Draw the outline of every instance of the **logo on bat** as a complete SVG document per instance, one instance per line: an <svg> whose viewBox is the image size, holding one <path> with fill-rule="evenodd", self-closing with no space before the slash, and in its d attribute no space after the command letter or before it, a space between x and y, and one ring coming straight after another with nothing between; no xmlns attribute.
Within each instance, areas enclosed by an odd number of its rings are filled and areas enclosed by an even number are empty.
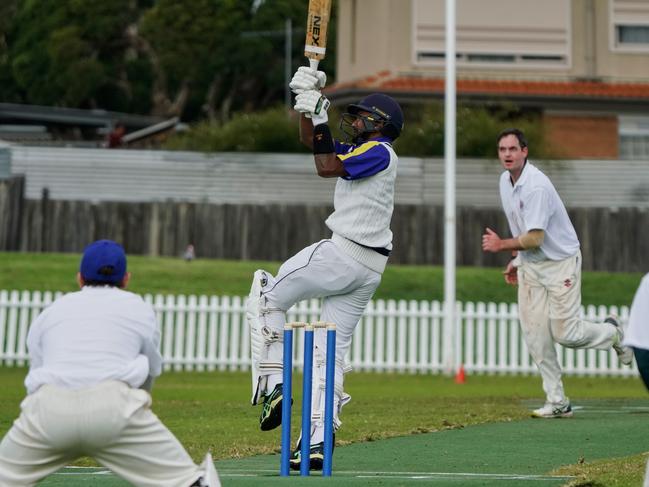
<svg viewBox="0 0 649 487"><path fill-rule="evenodd" d="M311 27L311 32L313 45L317 46L321 45L319 44L322 16L314 15Z"/></svg>

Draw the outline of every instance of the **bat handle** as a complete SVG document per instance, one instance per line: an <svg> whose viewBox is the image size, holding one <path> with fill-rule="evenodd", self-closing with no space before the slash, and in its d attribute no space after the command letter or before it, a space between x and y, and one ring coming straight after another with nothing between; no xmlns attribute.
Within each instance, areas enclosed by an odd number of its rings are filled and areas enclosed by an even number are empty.
<svg viewBox="0 0 649 487"><path fill-rule="evenodd" d="M310 68L314 70L315 71L317 71L319 63L319 60L317 59L309 58L309 62ZM307 113L303 113L306 118L311 118L311 115Z"/></svg>

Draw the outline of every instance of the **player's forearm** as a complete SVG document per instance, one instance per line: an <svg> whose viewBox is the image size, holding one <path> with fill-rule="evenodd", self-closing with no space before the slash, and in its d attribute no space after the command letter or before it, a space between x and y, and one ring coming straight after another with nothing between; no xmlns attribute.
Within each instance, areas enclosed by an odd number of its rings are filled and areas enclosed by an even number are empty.
<svg viewBox="0 0 649 487"><path fill-rule="evenodd" d="M335 144L330 129L326 123L317 123L313 129L313 145L314 161L317 172L320 177L327 178L346 176L347 173L342 162L338 157L335 151Z"/></svg>
<svg viewBox="0 0 649 487"><path fill-rule="evenodd" d="M505 251L517 251L524 250L520 243L519 238L513 238L509 239L500 239L497 249L498 252Z"/></svg>
<svg viewBox="0 0 649 487"><path fill-rule="evenodd" d="M509 239L504 239L500 241L500 251L509 251L516 252L523 250L533 250L538 248L542 245L544 238L544 234L543 230L530 230L530 231L515 238Z"/></svg>
<svg viewBox="0 0 649 487"><path fill-rule="evenodd" d="M332 152L333 153L321 154L314 154L314 160L317 172L320 177L327 178L346 176L347 174L341 162L338 158L336 154Z"/></svg>
<svg viewBox="0 0 649 487"><path fill-rule="evenodd" d="M523 250L530 250L539 248L542 244L544 240L544 231L539 229L534 229L518 237L518 241Z"/></svg>
<svg viewBox="0 0 649 487"><path fill-rule="evenodd" d="M310 149L313 149L313 133L314 131L312 121L308 118L302 113L300 115L299 134L299 138L300 142Z"/></svg>

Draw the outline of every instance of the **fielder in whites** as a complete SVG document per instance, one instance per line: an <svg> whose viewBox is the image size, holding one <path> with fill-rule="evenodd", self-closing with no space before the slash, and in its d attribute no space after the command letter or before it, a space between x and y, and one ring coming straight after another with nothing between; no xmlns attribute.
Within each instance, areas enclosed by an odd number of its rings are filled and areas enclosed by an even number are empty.
<svg viewBox="0 0 649 487"><path fill-rule="evenodd" d="M154 378L161 374L162 359L159 350L160 334L153 308L138 296L124 290L130 278L123 248L111 240L98 240L85 248L77 278L81 291L67 294L48 306L32 323L27 336L30 366L25 382L28 395L21 404L21 413L0 444L0 487L31 486L81 456L89 456L135 486L160 487L217 487L220 483L209 452L201 466L197 466L180 443L151 410L151 389Z"/></svg>
<svg viewBox="0 0 649 487"><path fill-rule="evenodd" d="M640 373L643 382L649 391L649 273L643 277L643 278L636 292L631 308L624 344L632 349L636 360L637 367ZM649 487L649 461L648 461L644 480L643 487Z"/></svg>
<svg viewBox="0 0 649 487"><path fill-rule="evenodd" d="M482 238L482 249L489 252L510 252L514 258L507 264L504 273L506 283L518 286L519 317L525 340L531 355L540 372L546 397L545 405L532 413L533 417L548 418L569 417L573 414L569 399L565 395L561 377L561 371L555 348L555 342L570 348L591 348L606 350L613 346L623 364L631 365L632 351L622 345L623 332L615 317L608 317L602 324L586 321L580 317L581 299L581 272L582 260L578 238L564 205L548 177L528 161L528 145L524 135L519 129L507 129L500 133L497 139L499 158L504 169L499 182L501 201L513 238L501 239L497 233L488 227Z"/></svg>
<svg viewBox="0 0 649 487"><path fill-rule="evenodd" d="M259 422L262 430L272 430L281 424L283 350L281 341L287 310L300 301L312 298L322 298L321 321L332 322L337 326L335 391L334 396L334 429L340 427L339 412L351 397L343 391L343 373L347 371L344 358L349 349L352 336L366 306L379 284L392 248L391 222L398 157L391 146L403 128L403 113L398 103L387 95L377 93L369 95L356 104L349 105L341 121L341 128L348 137L348 143L333 140L328 123L327 109L330 102L319 92L326 80L325 73L301 66L289 84L296 96L295 110L300 112L300 141L313 150L315 167L320 178L337 178L334 197L334 211L325 222L332 233L331 238L314 243L284 262L275 276L263 269L255 272L247 306L247 316L251 331L252 357L252 404L263 404ZM322 469L324 426L324 393L326 334L325 330L316 330L314 351L310 469ZM299 441L291 459L291 468L300 469Z"/></svg>

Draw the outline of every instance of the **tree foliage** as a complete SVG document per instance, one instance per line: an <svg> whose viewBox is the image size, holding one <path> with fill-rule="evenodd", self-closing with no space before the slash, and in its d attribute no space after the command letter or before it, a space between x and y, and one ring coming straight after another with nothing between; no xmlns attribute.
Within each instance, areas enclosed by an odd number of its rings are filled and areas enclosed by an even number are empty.
<svg viewBox="0 0 649 487"><path fill-rule="evenodd" d="M94 0L1 0L0 9L0 100L5 101L84 108L94 108L166 116L177 115L191 121L205 118L222 121L229 119L234 112L259 110L276 105L284 97L284 36L286 20L290 19L294 28L291 40L292 70L304 62L302 51L307 2L299 0L119 0L100 2ZM334 63L334 49L332 44L325 66L331 76Z"/></svg>
<svg viewBox="0 0 649 487"><path fill-rule="evenodd" d="M541 120L536 114L522 113L514 106L500 106L493 107L469 105L458 105L456 116L456 151L458 157L496 158L496 138L499 132L507 127L517 127L525 132L534 158L553 158L552 150L546 146ZM445 130L444 107L441 102L422 105L415 110L409 110L410 117L406 122L402 135L395 143L395 148L400 155L420 157L444 157L444 134Z"/></svg>
<svg viewBox="0 0 649 487"><path fill-rule="evenodd" d="M225 152L232 151L255 152L305 152L306 148L299 143L297 117L293 116L289 117L285 108L277 107L262 112L246 113L239 113L233 116L231 120L225 123L215 122L201 122L192 127L189 131L177 135L167 142L166 148L210 152Z"/></svg>
<svg viewBox="0 0 649 487"><path fill-rule="evenodd" d="M21 101L27 103L76 107L98 107L105 108L101 94L109 90L111 86L118 86L123 62L122 35L135 11L130 0L114 0L110 2L96 2L92 0L24 0L16 2L16 11L6 30L8 57L7 63L12 81L17 89Z"/></svg>
<svg viewBox="0 0 649 487"><path fill-rule="evenodd" d="M280 107L254 113L237 115L227 122L203 122L192 127L187 132L177 135L168 142L166 148L210 152L233 151L264 152L303 152L307 149L298 142L298 120L295 112L287 114L286 108ZM544 142L541 120L537 117L518 114L514 107L489 111L485 107L459 106L457 113L457 156L465 158L487 158L492 159L496 157L496 136L506 126L514 126L523 130L528 138L533 159L551 158L552 154ZM444 157L444 111L441 102L409 107L407 119L402 134L395 143L395 150L400 156L423 157ZM338 127L339 111L333 107L328 114L334 137L340 140L342 135Z"/></svg>

